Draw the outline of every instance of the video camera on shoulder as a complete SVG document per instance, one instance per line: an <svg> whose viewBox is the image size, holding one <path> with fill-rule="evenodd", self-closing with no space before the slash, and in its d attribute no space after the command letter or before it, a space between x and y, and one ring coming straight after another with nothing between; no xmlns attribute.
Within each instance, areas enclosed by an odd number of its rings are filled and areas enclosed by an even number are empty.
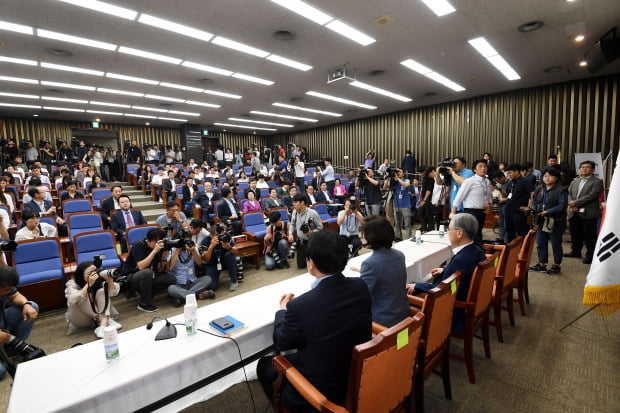
<svg viewBox="0 0 620 413"><path fill-rule="evenodd" d="M453 158L451 157L447 157L440 161L439 164L439 173L443 175L447 175L449 171L448 170L447 168L453 168L455 164Z"/></svg>

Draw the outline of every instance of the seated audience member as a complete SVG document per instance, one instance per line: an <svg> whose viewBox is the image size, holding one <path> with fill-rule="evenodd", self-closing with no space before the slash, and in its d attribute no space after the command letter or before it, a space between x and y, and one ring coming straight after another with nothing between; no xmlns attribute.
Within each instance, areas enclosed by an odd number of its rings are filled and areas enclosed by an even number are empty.
<svg viewBox="0 0 620 413"><path fill-rule="evenodd" d="M40 179L41 183L47 184L51 184L51 183L48 176L47 175L43 175L41 171L41 167L35 164L30 167L31 173L31 175L26 178L25 185L29 185L32 179L36 178Z"/></svg>
<svg viewBox="0 0 620 413"><path fill-rule="evenodd" d="M257 179L258 179L256 187L259 189L268 189L269 187L269 185L267 181L266 183L265 177L266 175L261 173L257 175Z"/></svg>
<svg viewBox="0 0 620 413"><path fill-rule="evenodd" d="M289 189L289 194L282 197L282 202L284 207L286 207L290 214L293 210L293 201L294 197L298 192L297 187L293 186Z"/></svg>
<svg viewBox="0 0 620 413"><path fill-rule="evenodd" d="M147 222L141 211L137 210L131 209L131 201L129 195L121 194L118 199L118 203L120 209L112 214L110 227L117 235L120 243L122 252L126 252L126 235L127 229L137 225L145 225Z"/></svg>
<svg viewBox="0 0 620 413"><path fill-rule="evenodd" d="M364 222L364 218L358 209L351 208L356 206L347 198L344 203L344 209L338 212L337 224L339 225L339 235L344 238L349 248L349 257L357 256L359 251L362 247L362 242L359 236L359 227Z"/></svg>
<svg viewBox="0 0 620 413"><path fill-rule="evenodd" d="M263 208L266 212L273 208L277 208L283 206L282 202L278 197L276 188L272 188L269 193L269 197L263 200Z"/></svg>
<svg viewBox="0 0 620 413"><path fill-rule="evenodd" d="M168 199L164 200L166 202L170 200L174 200L176 197L176 186L182 183L177 177L176 179L173 170L167 170L167 179L162 180L162 189L167 191L167 195Z"/></svg>
<svg viewBox="0 0 620 413"><path fill-rule="evenodd" d="M237 261L235 256L232 251L235 241L224 239L220 242L220 237L225 238L229 238L231 234L226 231L226 227L221 224L211 225L210 231L210 235L203 239L201 244L203 248L202 258L205 265L205 276L211 277L212 283L210 287L214 291L218 288L220 274L223 269L229 270L230 282L229 290L234 291L238 288L237 265Z"/></svg>
<svg viewBox="0 0 620 413"><path fill-rule="evenodd" d="M209 215L214 213L214 203L222 198L220 194L213 192L211 182L204 182L204 189L199 191L194 194L194 199L197 205L200 205L202 213L202 220L209 223Z"/></svg>
<svg viewBox="0 0 620 413"><path fill-rule="evenodd" d="M432 282L422 283L413 283L407 285L407 289L410 294L418 294L421 292L427 292L438 285L445 279L457 271L461 273L456 299L463 301L467 299L467 297L473 273L479 263L485 260L485 256L484 251L473 242L478 230L478 223L476 218L469 214L462 213L455 216L451 221L448 228L448 235L454 256L445 268L436 268L430 271L433 278ZM452 331L461 333L464 329L465 317L465 311L455 306L452 325Z"/></svg>
<svg viewBox="0 0 620 413"><path fill-rule="evenodd" d="M29 301L25 296L18 292L17 285L19 281L19 276L14 267L2 266L0 269L0 343L7 351L7 345L11 340L13 335L19 340L26 341L28 338L33 327L33 322L37 318L39 309L38 305L33 301ZM0 363L0 381L6 376L6 368Z"/></svg>
<svg viewBox="0 0 620 413"><path fill-rule="evenodd" d="M90 260L78 264L74 277L66 282L65 296L67 300L68 307L65 317L68 322L67 336L81 329L96 327L94 333L99 338L103 338L103 329L108 325L120 330L121 324L115 321L119 316L118 311L111 305L111 297L117 296L121 288L105 269L98 274L95 265Z"/></svg>
<svg viewBox="0 0 620 413"><path fill-rule="evenodd" d="M154 312L159 310L153 303L153 290L156 288L167 288L168 286L176 283L175 277L165 272L165 265L169 252L163 250L164 246L163 240L165 233L160 229L154 228L148 231L146 239L139 241L133 245L122 267L122 275L130 275L129 285L128 298L140 292L140 301L137 308L141 311L148 312Z"/></svg>
<svg viewBox="0 0 620 413"><path fill-rule="evenodd" d="M43 186L39 178L33 178L30 183L30 184L27 189L30 189L30 187L41 187L45 193L44 199L45 199L51 203L53 202L53 199L47 187ZM27 191L23 196L22 199L22 204L24 205L28 203L32 200L32 198Z"/></svg>
<svg viewBox="0 0 620 413"><path fill-rule="evenodd" d="M307 187L306 185L306 194L308 197L309 201L309 205L313 205L317 202L315 193L314 188L312 185L308 185Z"/></svg>
<svg viewBox="0 0 620 413"><path fill-rule="evenodd" d="M287 359L328 399L340 405L344 405L347 389L352 351L355 346L370 340L372 327L371 297L363 281L357 278L346 278L341 273L347 263L347 248L345 243L335 232L325 231L315 234L309 241L307 247L307 266L309 273L317 279L312 282L312 289L298 297L291 293L283 295L280 301L280 309L275 315L273 339L276 352L294 349L298 352L286 355ZM278 376L272 366L272 356L260 359L257 368L258 377L269 400L272 400L273 384ZM281 394L282 403L292 412L306 412L315 411L297 392L290 384L285 384Z"/></svg>
<svg viewBox="0 0 620 413"><path fill-rule="evenodd" d="M260 203L259 201L255 199L255 192L251 191L250 191L246 193L247 199L248 200L244 203L242 212L244 213L253 212L262 212L262 208Z"/></svg>
<svg viewBox="0 0 620 413"><path fill-rule="evenodd" d="M215 293L207 288L211 287L212 281L210 277L206 275L197 277L196 272L196 265L202 265L202 258L198 250L200 244L190 245L186 243L183 248L174 248L171 250L168 273L176 278L176 284L168 286L167 293L171 300L174 307L179 307L185 303L187 295L195 294L197 299L211 299L215 298Z"/></svg>
<svg viewBox="0 0 620 413"><path fill-rule="evenodd" d="M253 192L257 201L260 201L261 193L260 194L260 189L257 188L257 183L256 179L252 178L249 183L249 188L245 189L244 191L246 198L248 198L248 194L249 192Z"/></svg>
<svg viewBox="0 0 620 413"><path fill-rule="evenodd" d="M297 194L293 199L293 206L295 211L293 212L290 220L291 224L289 227L289 236L288 238L289 244L295 243L297 256L296 260L298 268L305 268L306 262L305 248L311 236L323 229L322 220L316 211L308 207L308 197L304 194Z"/></svg>
<svg viewBox="0 0 620 413"><path fill-rule="evenodd" d="M68 181L67 184L66 188L66 192L63 192L61 196L61 202L63 201L77 199L83 199L84 195L80 192L77 191L77 183L74 181Z"/></svg>
<svg viewBox="0 0 620 413"><path fill-rule="evenodd" d="M232 189L225 187L222 190L222 201L218 205L218 216L220 220L227 223L229 222L233 232L236 236L242 232L241 212L237 202L234 198Z"/></svg>
<svg viewBox="0 0 620 413"><path fill-rule="evenodd" d="M44 237L57 237L57 232L56 227L44 222L40 222L39 213L31 209L25 209L22 213L22 219L24 226L18 230L15 236L15 241L27 240Z"/></svg>
<svg viewBox="0 0 620 413"><path fill-rule="evenodd" d="M46 191L41 187L36 187L32 186L28 188L28 193L31 198L29 202L23 204L23 210L24 212L29 209L33 210L39 214L39 216L49 216L54 218L57 225L61 225L64 226L65 222L62 218L58 217L56 213L56 207L49 201L45 199Z"/></svg>
<svg viewBox="0 0 620 413"><path fill-rule="evenodd" d="M159 199L161 192L163 180L165 177L164 172L164 168L160 166L157 170L157 174L153 175L152 179L151 180L151 187L155 186L157 199Z"/></svg>
<svg viewBox="0 0 620 413"><path fill-rule="evenodd" d="M189 229L191 236L191 240L197 245L201 244L204 239L209 235L209 231L206 228L206 224L202 220L194 218L189 223Z"/></svg>
<svg viewBox="0 0 620 413"><path fill-rule="evenodd" d="M183 212L192 217L194 205L197 203L194 200L194 194L198 193L199 190L194 178L195 174L191 170L182 187L182 192Z"/></svg>
<svg viewBox="0 0 620 413"><path fill-rule="evenodd" d="M166 237L171 238L176 237L182 229L187 229L188 227L187 219L184 213L180 211L176 201L167 201L166 206L166 213L160 216L156 219L155 223L161 226L161 228L167 231Z"/></svg>
<svg viewBox="0 0 620 413"><path fill-rule="evenodd" d="M282 199L284 196L289 195L289 193L291 186L289 182L288 181L284 181L281 186L277 191L278 198Z"/></svg>
<svg viewBox="0 0 620 413"><path fill-rule="evenodd" d="M101 202L100 210L103 223L105 229L110 227L111 216L109 215L115 210L120 208L118 200L122 193L122 187L119 185L113 185L111 188L111 196L104 199Z"/></svg>
<svg viewBox="0 0 620 413"><path fill-rule="evenodd" d="M332 193L335 200L339 203L344 203L344 200L347 194L347 191L344 185L341 184L341 179L337 178L336 177L334 186L333 193Z"/></svg>
<svg viewBox="0 0 620 413"><path fill-rule="evenodd" d="M271 270L275 268L289 268L288 260L287 259L289 250L288 235L288 223L281 220L281 214L277 211L272 211L269 217L269 223L264 240L264 246L265 266L267 270Z"/></svg>
<svg viewBox="0 0 620 413"><path fill-rule="evenodd" d="M335 216L338 212L336 207L333 205L335 202L333 197L329 190L326 182L322 182L320 185L320 190L315 196L317 202L321 202L327 204L328 211L331 216Z"/></svg>
<svg viewBox="0 0 620 413"><path fill-rule="evenodd" d="M0 205L6 205L9 209L9 211L12 215L16 207L15 206L13 201L13 197L11 195L12 192L7 191L7 181L3 179L0 179Z"/></svg>
<svg viewBox="0 0 620 413"><path fill-rule="evenodd" d="M93 190L99 188L104 188L106 187L106 183L102 181L102 177L96 174L92 177L92 181L86 184L86 188L85 188L87 193L92 194Z"/></svg>
<svg viewBox="0 0 620 413"><path fill-rule="evenodd" d="M404 286L407 281L407 274L404 253L391 248L395 238L393 228L387 219L382 216L369 216L362 225L362 233L366 242L365 246L373 250L372 254L362 262L360 274L360 278L366 283L372 298L372 317L374 321L386 327L391 327L408 317L410 313L406 290Z"/></svg>

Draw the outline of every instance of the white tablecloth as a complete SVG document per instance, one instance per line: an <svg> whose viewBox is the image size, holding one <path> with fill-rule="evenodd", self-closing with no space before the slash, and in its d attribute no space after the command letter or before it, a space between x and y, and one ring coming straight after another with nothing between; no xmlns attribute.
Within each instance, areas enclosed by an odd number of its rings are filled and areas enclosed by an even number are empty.
<svg viewBox="0 0 620 413"><path fill-rule="evenodd" d="M177 326L178 336L172 340L154 341L154 337L165 322L160 320L150 331L143 327L119 334L120 360L107 364L101 340L18 365L8 407L8 413L47 412L119 412L132 411L148 405L216 373L240 361L236 346L228 339L216 337L199 332L193 336L186 336L183 326ZM230 315L246 324L231 334L240 344L243 359L271 346L274 315L279 307L279 300L282 294L291 292L298 296L308 290L314 278L307 273L242 294L198 309L198 328L217 333L207 323L215 318ZM444 245L428 242L418 245L408 240L394 245L407 256L408 281L418 280L435 267L450 257L450 249ZM196 397L185 397L171 408L161 409L168 411L178 410L199 400L208 398L207 392L201 390ZM243 379L243 374L235 374L221 380L218 392ZM183 314L168 319L174 323L183 323ZM351 265L358 266L365 257L354 258Z"/></svg>

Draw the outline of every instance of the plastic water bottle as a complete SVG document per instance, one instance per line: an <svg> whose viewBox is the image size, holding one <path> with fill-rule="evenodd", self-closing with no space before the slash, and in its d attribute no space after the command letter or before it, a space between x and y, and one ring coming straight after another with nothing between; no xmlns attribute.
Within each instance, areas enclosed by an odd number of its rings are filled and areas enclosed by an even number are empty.
<svg viewBox="0 0 620 413"><path fill-rule="evenodd" d="M190 336L196 334L197 322L196 315L197 309L195 305L190 302L186 302L184 309L184 313L186 333Z"/></svg>
<svg viewBox="0 0 620 413"><path fill-rule="evenodd" d="M422 243L421 232L420 230L416 230L415 234L416 244L421 245Z"/></svg>
<svg viewBox="0 0 620 413"><path fill-rule="evenodd" d="M106 356L106 360L110 363L114 362L118 360L120 356L118 340L118 336L116 328L111 326L106 326L103 331L104 332L103 341Z"/></svg>
<svg viewBox="0 0 620 413"><path fill-rule="evenodd" d="M439 226L439 236L443 238L445 234L445 227L443 224Z"/></svg>

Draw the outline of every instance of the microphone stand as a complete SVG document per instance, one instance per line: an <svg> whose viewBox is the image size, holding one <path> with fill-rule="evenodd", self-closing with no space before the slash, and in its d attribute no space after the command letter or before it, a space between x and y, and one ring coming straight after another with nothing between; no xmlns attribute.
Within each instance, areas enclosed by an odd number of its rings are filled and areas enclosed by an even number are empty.
<svg viewBox="0 0 620 413"><path fill-rule="evenodd" d="M165 320L166 324L162 327L155 337L155 341L163 340L168 339L175 338L177 335L177 331L176 327L167 320L167 318L161 317L154 317L151 322L148 323L146 327L148 330L152 329L154 321L159 320Z"/></svg>

